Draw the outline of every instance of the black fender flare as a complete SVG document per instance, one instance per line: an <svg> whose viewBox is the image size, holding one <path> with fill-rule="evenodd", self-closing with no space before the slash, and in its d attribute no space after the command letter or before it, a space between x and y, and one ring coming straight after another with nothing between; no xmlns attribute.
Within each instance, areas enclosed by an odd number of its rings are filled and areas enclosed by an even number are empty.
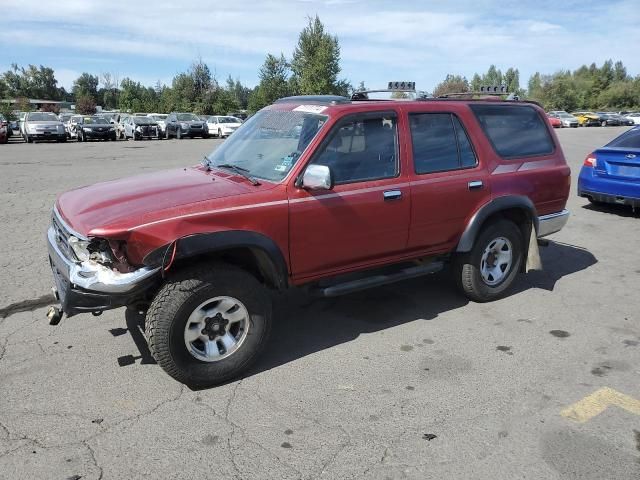
<svg viewBox="0 0 640 480"><path fill-rule="evenodd" d="M172 257L175 262L205 254L209 254L237 249L249 249L254 256L259 269L269 283L278 289L284 289L288 284L288 268L282 251L272 239L258 232L238 230L195 234L179 238L167 245L157 248L145 256L143 261L144 265L157 267L167 265ZM172 254L175 243L175 255Z"/></svg>
<svg viewBox="0 0 640 480"><path fill-rule="evenodd" d="M526 196L514 195L508 195L495 198L490 201L477 210L468 223L460 239L456 248L456 252L469 252L473 247L474 242L486 220L493 215L505 210L517 208L523 211L528 217L536 232L538 231L538 218L535 207L531 200Z"/></svg>

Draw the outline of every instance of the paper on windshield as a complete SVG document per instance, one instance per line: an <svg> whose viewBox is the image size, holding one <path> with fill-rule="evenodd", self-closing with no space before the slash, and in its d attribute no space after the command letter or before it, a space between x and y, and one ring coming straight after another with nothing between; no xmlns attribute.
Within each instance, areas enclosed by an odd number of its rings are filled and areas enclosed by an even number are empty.
<svg viewBox="0 0 640 480"><path fill-rule="evenodd" d="M299 106L293 109L293 111L297 111L302 112L319 114L323 112L327 108L326 106L318 105L299 105Z"/></svg>

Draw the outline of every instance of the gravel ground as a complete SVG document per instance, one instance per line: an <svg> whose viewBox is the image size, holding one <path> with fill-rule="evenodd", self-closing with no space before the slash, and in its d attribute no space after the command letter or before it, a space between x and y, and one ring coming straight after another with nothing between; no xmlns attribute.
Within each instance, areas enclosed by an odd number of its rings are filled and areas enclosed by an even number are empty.
<svg viewBox="0 0 640 480"><path fill-rule="evenodd" d="M139 318L120 309L95 317L85 315L63 320L58 328L47 325L45 314L51 282L44 237L55 195L70 188L127 175L195 163L221 141L200 140L30 145L14 142L0 146L0 223L2 294L0 305L0 479L240 478L245 479L451 478L506 479L640 479L640 417L631 404L640 399L640 257L638 253L640 215L623 208L595 208L575 195L575 181L584 156L624 130L612 127L557 130L573 174L570 222L541 253L546 270L521 277L510 297L488 304L471 304L454 289L445 273L329 300L313 301L291 294L280 300L281 312L269 347L254 369L244 379L210 390L192 391L170 379L154 362L145 346ZM605 386L632 397L623 409L614 405L583 424L561 415L562 410Z"/></svg>

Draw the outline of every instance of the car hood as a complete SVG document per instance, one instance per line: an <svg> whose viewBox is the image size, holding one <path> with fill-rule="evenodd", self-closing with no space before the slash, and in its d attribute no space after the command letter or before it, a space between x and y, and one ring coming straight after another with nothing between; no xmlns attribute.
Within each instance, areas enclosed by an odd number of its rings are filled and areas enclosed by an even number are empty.
<svg viewBox="0 0 640 480"><path fill-rule="evenodd" d="M216 170L208 171L202 167L191 167L184 169L176 169L135 176L96 184L69 191L60 195L57 200L57 209L61 216L75 231L85 236L99 236L109 232L122 232L131 230L143 224L171 216L174 209L180 211L182 206L253 192L255 188L243 180L239 181Z"/></svg>

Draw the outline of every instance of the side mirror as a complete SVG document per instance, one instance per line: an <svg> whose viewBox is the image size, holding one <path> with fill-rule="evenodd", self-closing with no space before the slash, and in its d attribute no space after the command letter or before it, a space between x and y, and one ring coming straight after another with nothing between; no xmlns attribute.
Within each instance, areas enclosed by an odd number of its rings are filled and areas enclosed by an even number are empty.
<svg viewBox="0 0 640 480"><path fill-rule="evenodd" d="M302 178L302 182L301 187L308 190L330 190L333 186L333 181L330 169L328 166L323 165L311 164L306 168Z"/></svg>

